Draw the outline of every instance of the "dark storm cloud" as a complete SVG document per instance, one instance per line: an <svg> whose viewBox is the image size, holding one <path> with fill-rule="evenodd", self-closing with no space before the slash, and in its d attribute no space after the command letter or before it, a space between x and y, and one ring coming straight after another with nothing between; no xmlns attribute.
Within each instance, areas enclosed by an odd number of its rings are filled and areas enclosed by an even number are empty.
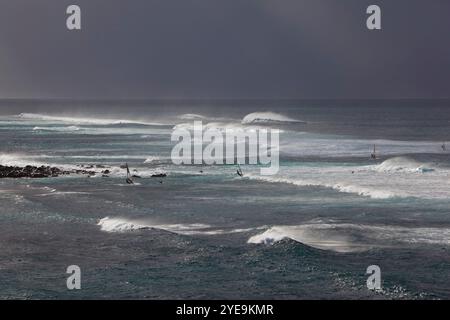
<svg viewBox="0 0 450 320"><path fill-rule="evenodd" d="M339 0L81 0L74 1L48 0L0 0L0 97L5 98L90 98L108 99L121 98L414 98L450 98L450 43L447 38L450 27L450 4L449 0L419 1L401 0L391 1ZM371 3L382 6L383 31L371 31L365 29L366 9ZM82 31L67 31L65 25L65 9L70 4L79 4L82 9Z"/></svg>

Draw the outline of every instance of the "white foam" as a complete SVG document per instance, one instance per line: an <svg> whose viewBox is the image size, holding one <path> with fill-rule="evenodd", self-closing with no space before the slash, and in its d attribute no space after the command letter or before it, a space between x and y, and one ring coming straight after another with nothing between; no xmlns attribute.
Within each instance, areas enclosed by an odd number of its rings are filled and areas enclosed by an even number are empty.
<svg viewBox="0 0 450 320"><path fill-rule="evenodd" d="M127 159L148 159L148 156L141 155L133 156L100 156L102 155L94 156L64 156L66 157L43 155L29 155L16 153L12 154L8 153L9 154L0 154L0 165L7 166L11 166L24 167L28 165L37 166L48 166L60 168L60 169L69 171L78 170L86 170L95 172L95 177L101 177L102 173L106 169L111 172L107 176L114 177L124 177L126 174L126 170L117 165L105 165L102 167L92 166L94 167L83 166L72 164L63 164L56 162L43 161L43 159L60 159L64 158L71 159L90 159L98 161L105 159L113 160L116 159L122 163ZM153 175L158 174L168 174L160 168L138 168L137 171L132 170L132 174L136 174L143 178L149 178Z"/></svg>
<svg viewBox="0 0 450 320"><path fill-rule="evenodd" d="M214 122L202 123L202 128L203 130L212 129L218 130L222 132L226 130L230 131L237 130L249 130L249 131L258 129L258 127L256 126L245 126L239 123L231 122L216 122L218 121ZM194 130L194 122L187 122L185 123L180 123L174 126L172 130L180 130L182 129L192 131Z"/></svg>
<svg viewBox="0 0 450 320"><path fill-rule="evenodd" d="M159 123L142 121L138 121L123 119L102 119L91 117L84 117L62 116L51 115L28 113L20 113L17 117L24 120L29 120L55 122L61 122L81 124L94 125L106 125L129 124L147 125L156 126L160 126L165 124Z"/></svg>
<svg viewBox="0 0 450 320"><path fill-rule="evenodd" d="M381 186L370 187L366 187L358 185L339 184L329 185L325 184L324 187L329 187L340 192L357 194L361 196L369 197L375 199L380 199L401 198L408 197L408 194L404 193L400 191L390 191L385 189Z"/></svg>
<svg viewBox="0 0 450 320"><path fill-rule="evenodd" d="M46 186L42 188L42 189L51 193L55 193L57 190L53 188Z"/></svg>
<svg viewBox="0 0 450 320"><path fill-rule="evenodd" d="M64 132L79 131L82 129L76 126L58 127L41 127L37 126L32 129L35 131L55 131L60 132L58 131Z"/></svg>
<svg viewBox="0 0 450 320"><path fill-rule="evenodd" d="M252 174L246 173L246 177L253 179L274 183L285 183L300 186L307 186L331 188L339 192L347 193L351 193L376 199L386 199L398 197L400 198L409 196L409 195L400 191L392 191L386 190L386 188L382 186L363 186L356 184L351 184L348 182L333 182L331 178L329 181L320 181L320 179L327 179L327 177L322 176L318 176L317 179L307 179L285 178L274 176L263 176L256 174Z"/></svg>
<svg viewBox="0 0 450 320"><path fill-rule="evenodd" d="M248 239L248 243L259 244L272 244L280 241L284 239L290 239L315 248L340 252L351 252L367 250L371 248L391 246L401 246L405 244L427 244L450 245L450 228L428 228L424 227L418 228L394 226L366 225L351 224L345 223L340 224L334 223L307 223L302 225L288 226L274 226L260 234L253 236Z"/></svg>
<svg viewBox="0 0 450 320"><path fill-rule="evenodd" d="M160 158L156 156L149 156L151 157L147 157L147 159L143 162L147 164L149 163L152 163L157 161L161 159Z"/></svg>
<svg viewBox="0 0 450 320"><path fill-rule="evenodd" d="M50 191L50 193L41 194L39 195L43 197L52 196L57 196L74 195L87 195L91 194L88 192L84 192L68 191L58 191L54 190L56 191Z"/></svg>
<svg viewBox="0 0 450 320"><path fill-rule="evenodd" d="M15 153L9 153L7 154L0 154L0 165L11 166L24 167L28 165L40 167L41 166L47 166L56 167L63 170L76 170L87 169L75 165L59 164L54 162L42 161L44 159L50 159L55 157L45 155L31 155ZM95 171L99 174L103 169L90 168L89 171Z"/></svg>
<svg viewBox="0 0 450 320"><path fill-rule="evenodd" d="M351 252L364 250L368 247L352 244L346 235L334 235L324 232L320 227L312 228L309 226L274 226L262 233L251 237L248 239L247 243L258 244L273 244L284 239L290 239L315 248L340 252Z"/></svg>
<svg viewBox="0 0 450 320"><path fill-rule="evenodd" d="M210 225L194 223L195 224L160 224L152 223L148 221L140 220L132 220L124 218L115 218L105 217L98 222L98 224L101 228L102 231L111 232L122 232L138 230L143 229L159 229L167 231L174 233L186 235L199 234L206 233L205 229L211 228Z"/></svg>
<svg viewBox="0 0 450 320"><path fill-rule="evenodd" d="M13 166L24 167L28 165L39 166L43 165L47 165L47 164L38 160L35 159L39 157L39 156L28 155L24 154L16 153L0 153L0 165L7 166Z"/></svg>
<svg viewBox="0 0 450 320"><path fill-rule="evenodd" d="M98 224L101 228L102 231L113 232L122 232L142 229L147 228L149 227L138 223L132 222L128 220L119 218L113 218L105 217L98 222Z"/></svg>
<svg viewBox="0 0 450 320"><path fill-rule="evenodd" d="M242 123L244 124L261 123L269 123L273 122L284 123L282 122L289 123L304 123L303 121L296 119L291 118L277 113L271 112L255 112L247 115L242 119Z"/></svg>
<svg viewBox="0 0 450 320"><path fill-rule="evenodd" d="M394 157L400 154L417 154L421 153L428 154L442 154L439 142L427 141L412 141L392 140L378 139L380 140L358 139L352 139L342 136L327 135L314 133L288 131L286 134L280 134L280 152L281 156L300 157L341 158L346 157L359 157L369 159L374 143L377 148L377 154L381 157L385 157L390 156Z"/></svg>
<svg viewBox="0 0 450 320"><path fill-rule="evenodd" d="M407 172L417 172L424 173L434 171L435 169L431 163L423 163L407 157L395 157L386 160L379 165L375 166L375 170L379 171L388 172L402 171Z"/></svg>
<svg viewBox="0 0 450 320"><path fill-rule="evenodd" d="M205 117L201 115L197 114L193 114L191 113L189 114L183 114L178 117L179 118L183 120L201 120L205 119Z"/></svg>
<svg viewBox="0 0 450 320"><path fill-rule="evenodd" d="M112 160L116 159L123 160L131 160L129 159L137 160L141 160L145 161L146 159L150 159L159 160L160 158L156 156L149 156L144 154L140 155L125 155L121 154L111 155L104 155L100 153L99 154L93 155L75 155L55 156L51 156L41 155L37 157L42 158L56 158L77 159L87 159L100 161L101 160Z"/></svg>
<svg viewBox="0 0 450 320"><path fill-rule="evenodd" d="M261 176L256 169L249 166L246 170L245 176L250 179L265 181L271 183L284 183L302 186L313 186L329 188L339 192L355 194L376 199L407 198L411 197L427 199L436 199L445 200L450 198L450 169L446 167L433 166L400 158L394 158L393 162L388 160L379 165L351 165L347 163L331 162L300 162L286 166L281 166L276 176ZM437 168L430 172L429 168Z"/></svg>
<svg viewBox="0 0 450 320"><path fill-rule="evenodd" d="M245 233L256 230L268 228L265 226L254 228L232 229L228 228L228 229L219 228L206 224L201 223L167 224L156 223L143 219L139 220L116 217L114 218L106 217L98 221L98 224L101 228L102 231L109 232L127 232L145 229L158 229L182 235L188 235L192 236L196 235L201 236L208 236L241 233Z"/></svg>

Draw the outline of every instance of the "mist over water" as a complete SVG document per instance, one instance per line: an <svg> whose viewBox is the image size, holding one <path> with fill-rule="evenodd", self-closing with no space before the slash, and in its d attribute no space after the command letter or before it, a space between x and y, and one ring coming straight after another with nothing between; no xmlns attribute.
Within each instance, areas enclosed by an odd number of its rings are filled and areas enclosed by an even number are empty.
<svg viewBox="0 0 450 320"><path fill-rule="evenodd" d="M5 102L0 119L0 166L50 165L65 168L90 168L96 173L90 177L79 175L39 179L0 179L0 240L4 245L0 255L4 272L0 273L0 282L5 283L0 298L73 298L64 286L65 268L73 263L81 266L86 288L80 291L82 297L97 298L450 298L450 287L447 282L450 259L450 151L441 146L450 143L450 114L444 110L446 102L408 101L254 101L236 101L70 102ZM280 128L280 169L277 175L263 177L258 165L242 165L244 177L237 177L235 165L193 166L172 164L170 156L173 145L169 138L175 127L189 128L195 120L200 120L209 128ZM375 263L383 269L383 292L368 292L365 286L365 269ZM125 162L137 177L135 186L125 184ZM377 160L369 158L375 144ZM166 173L165 179L151 176Z"/></svg>

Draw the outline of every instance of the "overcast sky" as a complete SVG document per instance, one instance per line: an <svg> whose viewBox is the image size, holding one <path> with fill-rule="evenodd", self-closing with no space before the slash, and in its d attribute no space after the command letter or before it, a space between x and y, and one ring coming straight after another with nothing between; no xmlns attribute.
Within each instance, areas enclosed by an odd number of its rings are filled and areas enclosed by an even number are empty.
<svg viewBox="0 0 450 320"><path fill-rule="evenodd" d="M176 98L450 98L450 0L420 1L414 0L376 1L354 0L54 0L0 0L0 98L75 98L79 99ZM382 31L370 31L366 29L366 7L372 3L382 7ZM78 4L82 10L82 31L68 31L66 27L66 9L69 4Z"/></svg>

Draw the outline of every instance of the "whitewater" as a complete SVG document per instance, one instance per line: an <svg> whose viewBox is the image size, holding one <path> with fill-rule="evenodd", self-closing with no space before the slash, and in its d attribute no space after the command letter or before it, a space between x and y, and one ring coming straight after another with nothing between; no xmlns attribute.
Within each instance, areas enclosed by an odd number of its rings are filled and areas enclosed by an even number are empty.
<svg viewBox="0 0 450 320"><path fill-rule="evenodd" d="M68 297L68 293L40 280L54 277L68 261L86 266L87 290L80 294L90 298L109 297L117 298L132 297L178 298L210 296L220 298L333 298L336 293L347 298L381 298L363 290L367 265L378 264L384 269L387 298L398 297L394 288L403 287L402 294L417 297L450 297L450 288L446 284L445 267L450 261L450 153L440 147L450 140L445 134L450 119L430 118L427 127L420 132L415 125L424 117L423 112L393 113L382 122L354 109L341 113L331 108L279 108L264 106L259 108L242 107L218 113L192 109L155 116L150 113L134 117L123 114L106 118L85 114L25 113L0 117L0 166L52 166L72 170L91 169L91 176L73 174L56 178L28 179L0 179L0 232L2 269L9 270L8 279L0 272L0 282L5 283L3 297L17 297L23 293L14 288L28 287L31 297ZM277 129L280 133L280 170L274 176L260 176L260 166L241 163L243 178L236 175L237 165L174 165L170 156L174 143L170 138L174 129L193 130L193 121L202 121L204 129L255 131L259 129ZM25 283L12 270L33 270L29 279L38 279ZM127 185L125 163L129 166L135 185ZM369 158L375 144L378 159ZM249 290L242 290L243 282Z"/></svg>

